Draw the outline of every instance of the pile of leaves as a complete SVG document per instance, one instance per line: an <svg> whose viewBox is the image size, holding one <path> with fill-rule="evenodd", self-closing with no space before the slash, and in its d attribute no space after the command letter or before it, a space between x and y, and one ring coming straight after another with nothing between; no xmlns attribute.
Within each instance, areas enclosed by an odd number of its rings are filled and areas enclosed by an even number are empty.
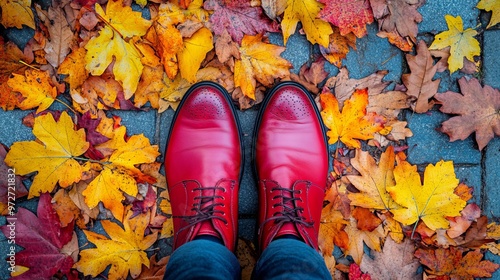
<svg viewBox="0 0 500 280"><path fill-rule="evenodd" d="M34 30L34 35L22 49L2 36L0 44L0 106L4 110L36 110L23 118L23 123L32 128L35 140L16 142L10 147L0 146L0 210L3 215L17 218L16 244L23 248L16 254L16 267L10 273L16 279L78 278L82 275L96 277L110 267L105 276L110 279L140 278L162 279L169 256L157 259L154 242L172 236L171 213L165 179L160 173L159 150L143 135L130 135L111 110L175 110L190 85L203 80L215 81L225 87L242 110L261 102L266 90L280 80L295 80L316 95L334 152L332 171L321 220L320 249L334 278L370 279L409 279L425 277L444 279L490 277L499 265L483 259L486 249L499 255L500 226L489 222L476 204L470 203L472 188L460 183L454 172L453 162L441 161L426 167L423 175L407 161L405 139L413 133L400 118L402 109L424 114L438 104L441 111L454 116L442 124L440 130L449 135L451 141L462 140L474 133L480 151L499 131L500 92L474 78L480 66L480 45L476 38L485 29L464 29L460 16L446 15L448 30L436 35L430 45L417 38L423 0L336 0L274 1L172 0L168 1L146 0L55 0L45 9L29 0L17 1L0 0L1 22L4 28ZM410 72L402 75L400 84L388 90L389 83L383 80L388 71L381 70L361 79L352 79L342 63L348 52L356 50L356 40L367 35L367 24L378 25L378 34L405 53ZM318 56L295 73L291 73L292 64L281 56L289 38L299 28L308 41L319 48ZM9 170L16 170L16 199L39 199L36 215L22 207L16 208L8 202ZM437 93L440 81L435 74L461 71L465 77L459 80L460 92ZM238 254L247 277L255 261L254 244L240 240ZM481 0L476 7L492 13L488 29L500 22L500 2ZM284 46L272 45L267 38L269 32L282 32ZM91 247L78 247L75 227L82 229ZM328 63L340 68L338 74L330 77L324 67ZM107 236L88 230L98 220ZM68 107L64 112L48 110L55 101ZM2 226L1 231L8 237L10 228ZM333 257L334 247L341 251L340 257Z"/></svg>

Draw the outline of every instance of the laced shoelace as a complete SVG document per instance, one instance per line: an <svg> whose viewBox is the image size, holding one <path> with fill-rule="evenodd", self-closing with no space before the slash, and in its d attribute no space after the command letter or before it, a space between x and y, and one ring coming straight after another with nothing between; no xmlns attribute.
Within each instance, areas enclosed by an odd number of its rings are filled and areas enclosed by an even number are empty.
<svg viewBox="0 0 500 280"><path fill-rule="evenodd" d="M302 198L298 198L293 194L300 194L301 190L294 190L282 187L278 185L277 187L273 187L270 191L280 191L280 194L273 197L274 200L279 198L279 202L274 204L273 207L282 207L282 211L274 213L274 215L263 222L265 223L273 221L280 226L287 222L304 225L306 227L312 227L314 223L312 222L307 222L304 217L299 215L298 212L302 213L304 211L303 207L296 207L294 201L302 201ZM289 196L285 195L285 193L289 193Z"/></svg>
<svg viewBox="0 0 500 280"><path fill-rule="evenodd" d="M215 199L220 199L224 197L215 194L217 190L222 191L226 190L222 187L218 186L214 186L204 187L200 185L199 187L193 188L193 191L200 191L213 190L213 195L201 195L194 197L195 201L192 206L191 211L195 212L195 214L186 216L173 216L173 218L179 218L183 219L188 224L178 231L182 231L198 223L212 219L216 219L220 220L226 224L229 222L226 219L220 216L216 215L225 212L216 208L220 206L224 206L224 204L220 202L215 204Z"/></svg>

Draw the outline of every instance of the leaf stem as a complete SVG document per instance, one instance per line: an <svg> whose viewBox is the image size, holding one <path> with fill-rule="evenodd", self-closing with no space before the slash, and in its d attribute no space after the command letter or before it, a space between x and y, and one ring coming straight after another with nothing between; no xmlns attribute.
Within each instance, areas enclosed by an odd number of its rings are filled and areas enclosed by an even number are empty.
<svg viewBox="0 0 500 280"><path fill-rule="evenodd" d="M55 101L56 101L63 105L71 111L76 115L77 113L74 109L63 101L59 99L56 98Z"/></svg>
<svg viewBox="0 0 500 280"><path fill-rule="evenodd" d="M122 39L125 39L125 37L109 22L100 15L97 13L95 13L95 14L99 20L103 21L104 23L110 27L116 32L119 34Z"/></svg>
<svg viewBox="0 0 500 280"><path fill-rule="evenodd" d="M411 237L410 235L410 240L413 240L414 238L414 234L415 234L418 223L420 221L420 217L415 224L412 230Z"/></svg>
<svg viewBox="0 0 500 280"><path fill-rule="evenodd" d="M103 162L96 160L86 158L78 157L71 157L74 159L88 162L97 163L105 165L112 163L110 162Z"/></svg>
<svg viewBox="0 0 500 280"><path fill-rule="evenodd" d="M40 70L40 69L31 65L27 63L22 60L19 60L18 62L28 67L36 70Z"/></svg>

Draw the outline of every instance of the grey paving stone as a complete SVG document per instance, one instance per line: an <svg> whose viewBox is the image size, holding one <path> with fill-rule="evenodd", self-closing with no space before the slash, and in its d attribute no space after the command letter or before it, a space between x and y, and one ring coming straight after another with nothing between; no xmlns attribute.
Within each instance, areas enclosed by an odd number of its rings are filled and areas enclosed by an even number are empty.
<svg viewBox="0 0 500 280"><path fill-rule="evenodd" d="M500 264L500 256L494 254L489 251L487 251L485 255L485 259L488 260L489 260L497 264ZM491 279L496 280L500 279L500 270L498 270L493 273L491 278L479 278L482 279Z"/></svg>
<svg viewBox="0 0 500 280"><path fill-rule="evenodd" d="M475 7L479 1L475 0L445 1L439 0L427 0L425 4L417 10L423 15L423 21L418 25L420 33L425 32L430 32L435 33L444 31L448 29L444 16L447 14L454 16L461 16L463 22L464 28L474 28L477 24L480 11Z"/></svg>
<svg viewBox="0 0 500 280"><path fill-rule="evenodd" d="M459 71L457 71L450 75L450 72L447 70L443 72L439 72L434 76L434 80L440 79L440 81L438 89L438 93L442 93L448 91L460 92L460 90L457 80L464 76L469 76L471 75L466 75L463 73Z"/></svg>
<svg viewBox="0 0 500 280"><path fill-rule="evenodd" d="M257 227L257 223L256 219L249 219L245 218L241 219L241 217L238 221L238 235L239 237L247 240L254 241L256 237Z"/></svg>
<svg viewBox="0 0 500 280"><path fill-rule="evenodd" d="M149 139L151 144L159 144L154 142L155 130L156 114L156 110L142 111L125 111L117 110L110 113L117 116L118 116L122 119L121 124L127 127L127 135L130 136L138 134L142 134Z"/></svg>
<svg viewBox="0 0 500 280"><path fill-rule="evenodd" d="M5 258L7 253L11 252L10 251L11 244L8 243L8 240L3 233L0 233L0 252L2 252L2 258ZM0 273L0 280L5 280L9 278L8 268L10 267L9 263L5 261L0 261L0 271L4 272L5 273ZM0 216L0 225L5 225L6 223L6 219L4 216ZM19 252L20 248L18 246L14 251Z"/></svg>
<svg viewBox="0 0 500 280"><path fill-rule="evenodd" d="M252 162L253 140L253 132L258 111L255 109L251 109L243 112L238 110L238 115L240 122L242 131L243 139L244 167L244 171L240 187L239 196L239 213L247 215L256 215L258 205L258 196L256 184L256 180L254 175Z"/></svg>
<svg viewBox="0 0 500 280"><path fill-rule="evenodd" d="M484 190L485 194L485 214L490 217L494 217L496 218L500 217L500 160L500 139L496 138L490 142L486 148L485 159L485 172L486 176L485 181L485 186Z"/></svg>
<svg viewBox="0 0 500 280"><path fill-rule="evenodd" d="M378 30L376 24L367 25L368 35L362 38L357 40L356 44L357 50L351 50L344 61L347 68L349 70L350 78L360 79L374 73L379 70L387 70L390 72L385 76L384 80L389 81L394 81L400 83L400 78L402 73L403 55L399 49L393 46L385 39L379 38L376 34Z"/></svg>
<svg viewBox="0 0 500 280"><path fill-rule="evenodd" d="M449 142L449 136L436 130L442 123L450 117L438 111L429 111L429 114L415 114L412 112L406 112L406 118L408 121L408 126L413 132L413 136L407 139L409 148L408 151L408 160L413 164L422 164L435 163L441 160L452 160L457 164L479 164L481 161L481 155L474 140L470 137L463 141Z"/></svg>
<svg viewBox="0 0 500 280"><path fill-rule="evenodd" d="M288 38L286 49L280 56L290 61L293 65L293 69L291 69L291 72L298 73L300 67L310 59L312 51L312 45L307 41L306 36L300 34L297 32ZM283 46L283 37L281 33L269 33L269 39L272 44Z"/></svg>
<svg viewBox="0 0 500 280"><path fill-rule="evenodd" d="M24 111L20 110L6 111L0 109L0 119L1 123L0 128L0 143L1 143L9 147L15 142L19 141L23 141L34 140L35 138L32 133L32 129L27 127L22 124L22 118L29 114L32 111Z"/></svg>
<svg viewBox="0 0 500 280"><path fill-rule="evenodd" d="M500 30L488 30L484 32L483 39L483 65L484 79L484 83L496 88L500 90L500 47Z"/></svg>
<svg viewBox="0 0 500 280"><path fill-rule="evenodd" d="M160 125L159 123L160 129L160 133L159 131L160 139L160 152L162 153L161 158L162 163L164 159L164 153L168 136L171 123L175 112L171 109L169 109L160 114Z"/></svg>
<svg viewBox="0 0 500 280"><path fill-rule="evenodd" d="M35 32L36 31L24 25L22 29L13 28L9 28L4 31L4 33L8 40L13 41L11 42L15 43L22 51L30 39L34 36Z"/></svg>
<svg viewBox="0 0 500 280"><path fill-rule="evenodd" d="M467 202L471 203L475 203L478 205L482 205L482 169L480 164L476 165L464 166L459 164L455 166L455 172L457 177L461 183L465 183L468 186L474 189L473 194L473 198Z"/></svg>

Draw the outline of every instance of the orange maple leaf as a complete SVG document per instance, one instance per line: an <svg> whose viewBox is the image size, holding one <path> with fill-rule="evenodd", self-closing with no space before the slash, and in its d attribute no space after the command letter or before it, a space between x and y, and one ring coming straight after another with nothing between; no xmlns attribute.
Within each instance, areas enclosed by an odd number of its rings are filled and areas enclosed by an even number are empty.
<svg viewBox="0 0 500 280"><path fill-rule="evenodd" d="M351 48L355 50L356 48L356 36L351 33L345 35L345 36L341 35L339 28L335 27L332 33L329 38L329 44L327 48L320 46L320 50L323 56L332 64L339 68L342 66L342 59L346 58L347 54Z"/></svg>
<svg viewBox="0 0 500 280"><path fill-rule="evenodd" d="M361 144L359 140L365 140L372 139L375 133L380 131L383 127L383 123L374 121L375 114L371 114L372 119L367 118L366 109L368 102L368 92L366 88L362 90L356 90L350 99L345 101L343 110L340 113L338 101L332 93L322 93L320 96L321 105L323 109L321 113L324 123L330 129L327 133L329 140L329 144L335 144L339 140L345 144L348 148L360 148Z"/></svg>
<svg viewBox="0 0 500 280"><path fill-rule="evenodd" d="M324 256L331 256L334 248L334 244L344 249L348 249L348 244L349 238L347 234L344 230L345 226L349 223L346 219L345 221L341 212L335 208L333 202L324 207L322 211L320 227L319 234L319 246Z"/></svg>
<svg viewBox="0 0 500 280"><path fill-rule="evenodd" d="M57 89L52 84L50 75L47 71L43 71L31 69L26 70L25 76L13 73L13 75L7 82L8 86L15 92L19 92L24 98L18 105L18 107L24 110L32 109L38 107L36 113L38 113L49 108L56 98L57 94Z"/></svg>

